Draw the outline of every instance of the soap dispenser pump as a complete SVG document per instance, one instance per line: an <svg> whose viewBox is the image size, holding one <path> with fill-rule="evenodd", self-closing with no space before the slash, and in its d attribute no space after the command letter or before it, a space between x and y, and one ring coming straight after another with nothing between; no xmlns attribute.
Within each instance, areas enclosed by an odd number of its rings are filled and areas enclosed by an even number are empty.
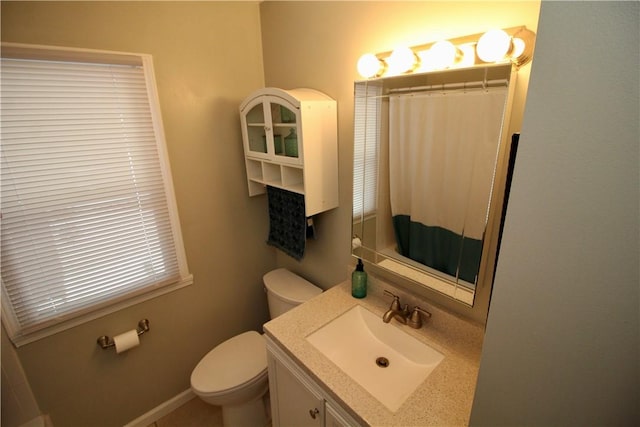
<svg viewBox="0 0 640 427"><path fill-rule="evenodd" d="M362 298L366 297L367 289L367 274L364 270L364 266L362 261L359 257L356 268L352 274L352 296L356 298Z"/></svg>

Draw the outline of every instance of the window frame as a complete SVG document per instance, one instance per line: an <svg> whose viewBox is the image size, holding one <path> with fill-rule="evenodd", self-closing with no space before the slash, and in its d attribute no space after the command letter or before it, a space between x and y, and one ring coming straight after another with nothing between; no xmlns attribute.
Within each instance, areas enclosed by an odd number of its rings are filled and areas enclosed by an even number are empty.
<svg viewBox="0 0 640 427"><path fill-rule="evenodd" d="M141 66L143 70L156 146L171 230L179 275L179 280L166 284L156 283L141 289L134 289L124 295L117 296L109 301L103 301L96 305L85 307L69 315L69 318L50 325L46 321L44 326L35 326L21 329L13 313L13 308L6 294L4 282L2 284L2 321L10 338L17 347L57 333L182 288L193 284L193 277L189 271L180 224L164 130L153 64L153 57L148 54L130 53L98 50L9 43L2 42L2 58L30 59L49 61L82 62Z"/></svg>
<svg viewBox="0 0 640 427"><path fill-rule="evenodd" d="M352 221L362 221L376 215L378 208L378 195L379 179L378 175L380 142L380 117L382 113L382 87L380 83L368 81L355 82L354 87L354 143Z"/></svg>

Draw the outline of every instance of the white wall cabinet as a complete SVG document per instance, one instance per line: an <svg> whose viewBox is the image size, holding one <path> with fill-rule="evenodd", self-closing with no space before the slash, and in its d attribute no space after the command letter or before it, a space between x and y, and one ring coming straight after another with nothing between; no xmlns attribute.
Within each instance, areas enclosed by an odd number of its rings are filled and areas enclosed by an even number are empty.
<svg viewBox="0 0 640 427"><path fill-rule="evenodd" d="M267 344L269 383L273 427L351 427L360 425L342 408L316 383L288 356L269 338L265 336Z"/></svg>
<svg viewBox="0 0 640 427"><path fill-rule="evenodd" d="M240 104L240 113L249 195L254 196L265 193L268 185L305 195L306 217L338 207L337 124L336 101L316 90L304 88L286 90L275 88L264 88L253 93Z"/></svg>

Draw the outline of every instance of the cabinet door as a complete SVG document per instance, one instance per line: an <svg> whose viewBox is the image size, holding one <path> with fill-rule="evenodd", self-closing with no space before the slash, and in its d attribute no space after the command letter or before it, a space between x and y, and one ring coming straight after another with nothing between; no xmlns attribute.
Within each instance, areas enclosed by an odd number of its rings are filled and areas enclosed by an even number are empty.
<svg viewBox="0 0 640 427"><path fill-rule="evenodd" d="M325 427L353 427L359 425L348 416L342 413L342 411L330 405L329 403L325 402Z"/></svg>
<svg viewBox="0 0 640 427"><path fill-rule="evenodd" d="M250 156L262 158L268 158L268 130L270 126L269 119L266 113L264 104L261 98L257 98L248 105L243 111L241 117L243 136L245 146L246 154Z"/></svg>
<svg viewBox="0 0 640 427"><path fill-rule="evenodd" d="M277 400L278 409L277 407L278 418L277 423L274 423L274 427L320 427L324 426L324 399L311 390L295 375L289 370L284 367L280 362L276 362Z"/></svg>
<svg viewBox="0 0 640 427"><path fill-rule="evenodd" d="M299 109L280 98L271 96L267 98L269 113L271 120L271 125L273 140L273 148L274 160L281 163L300 164L302 157L302 150L301 137L299 123Z"/></svg>

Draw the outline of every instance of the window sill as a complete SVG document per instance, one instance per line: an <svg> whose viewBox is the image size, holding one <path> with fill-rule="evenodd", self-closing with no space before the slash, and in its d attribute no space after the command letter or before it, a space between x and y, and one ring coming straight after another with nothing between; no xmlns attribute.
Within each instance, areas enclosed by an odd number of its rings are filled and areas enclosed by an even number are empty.
<svg viewBox="0 0 640 427"><path fill-rule="evenodd" d="M193 276L189 275L175 283L135 296L114 304L68 320L49 327L28 333L9 337L17 348L69 329L127 308L155 298L162 295L172 292L193 284Z"/></svg>

